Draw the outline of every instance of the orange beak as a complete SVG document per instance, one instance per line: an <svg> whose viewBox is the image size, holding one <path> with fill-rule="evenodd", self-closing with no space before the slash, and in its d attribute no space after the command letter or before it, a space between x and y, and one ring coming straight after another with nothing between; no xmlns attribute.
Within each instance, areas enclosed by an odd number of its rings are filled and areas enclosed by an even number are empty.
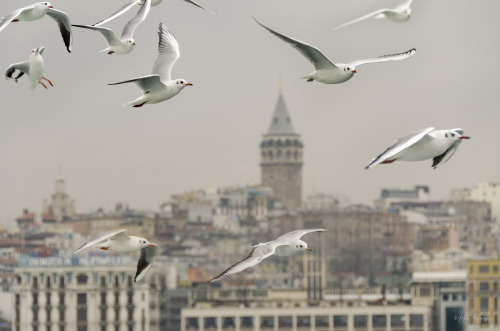
<svg viewBox="0 0 500 331"><path fill-rule="evenodd" d="M356 73L356 70L352 70L352 73Z"/></svg>
<svg viewBox="0 0 500 331"><path fill-rule="evenodd" d="M150 244L147 246L151 247L155 247L155 245L154 244Z"/></svg>
<svg viewBox="0 0 500 331"><path fill-rule="evenodd" d="M192 86L194 85L190 83L186 83L185 86Z"/></svg>
<svg viewBox="0 0 500 331"><path fill-rule="evenodd" d="M470 137L468 136L462 136L458 139L470 139Z"/></svg>
<svg viewBox="0 0 500 331"><path fill-rule="evenodd" d="M306 248L307 251L312 251L312 249L310 248Z"/></svg>
<svg viewBox="0 0 500 331"><path fill-rule="evenodd" d="M48 8L53 8L53 6L49 6Z"/></svg>

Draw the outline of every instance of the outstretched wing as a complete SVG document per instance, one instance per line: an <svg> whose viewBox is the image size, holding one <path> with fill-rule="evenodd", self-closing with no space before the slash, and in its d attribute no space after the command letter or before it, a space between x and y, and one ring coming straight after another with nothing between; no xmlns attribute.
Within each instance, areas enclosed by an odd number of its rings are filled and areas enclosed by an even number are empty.
<svg viewBox="0 0 500 331"><path fill-rule="evenodd" d="M316 48L303 42L281 34L267 27L261 23L254 17L255 21L264 28L279 38L290 44L290 45L296 49L311 62L314 66L316 70L327 68L337 67Z"/></svg>
<svg viewBox="0 0 500 331"><path fill-rule="evenodd" d="M69 18L66 13L52 8L48 8L47 15L54 19L58 24L62 37L68 52L71 52L71 48L73 40L72 37L72 33L71 24Z"/></svg>
<svg viewBox="0 0 500 331"><path fill-rule="evenodd" d="M205 10L210 13L215 15L215 13L203 7L194 1L192 0L183 0L189 3L194 5L195 6Z"/></svg>
<svg viewBox="0 0 500 331"><path fill-rule="evenodd" d="M303 236L308 233L315 232L324 232L328 230L321 228L315 228L313 229L306 229L296 230L285 234L279 237L274 241L279 242L293 242L298 240Z"/></svg>
<svg viewBox="0 0 500 331"><path fill-rule="evenodd" d="M402 53L386 55L381 56L374 58L354 61L349 63L349 65L356 66L362 65L364 64L382 62L403 60L415 55L417 49L413 48L408 51Z"/></svg>
<svg viewBox="0 0 500 331"><path fill-rule="evenodd" d="M141 249L140 257L138 261L136 274L134 278L134 282L140 281L148 272L152 268L152 264L158 253L158 246L155 244L150 244L153 246L148 246Z"/></svg>
<svg viewBox="0 0 500 331"><path fill-rule="evenodd" d="M33 5L31 5L26 7L18 9L17 9L10 13L0 19L0 31L1 31L10 23L15 19L22 13L25 12L30 11L33 9Z"/></svg>
<svg viewBox="0 0 500 331"><path fill-rule="evenodd" d="M25 74L29 75L29 70L30 66L28 61L25 62L12 64L11 64L6 71L5 75L6 79L15 79L16 81ZM16 70L20 71L20 72L16 77L12 77Z"/></svg>
<svg viewBox="0 0 500 331"><path fill-rule="evenodd" d="M73 24L72 26L76 27L83 28L100 32L104 37L109 45L119 45L120 41L116 36L112 30L108 28L96 26L80 25Z"/></svg>
<svg viewBox="0 0 500 331"><path fill-rule="evenodd" d="M152 67L151 72L153 74L158 74L161 80L165 82L171 80L171 70L177 60L180 56L179 45L173 34L169 31L165 24L160 23L158 33L159 37L158 50L159 54L155 62Z"/></svg>
<svg viewBox="0 0 500 331"><path fill-rule="evenodd" d="M123 240L131 238L126 234L127 229L119 229L121 230L116 230L105 232L100 234L96 237L89 240L80 247L80 248L73 252L73 254L77 253L83 250L99 243L105 240L111 239L114 240Z"/></svg>
<svg viewBox="0 0 500 331"><path fill-rule="evenodd" d="M361 21L375 16L391 10L391 9L384 8L370 13L358 18L348 22L335 27L330 30L334 31L350 25Z"/></svg>
<svg viewBox="0 0 500 331"><path fill-rule="evenodd" d="M434 130L433 126L428 128L424 129L402 138L397 139L393 144L382 153L371 161L371 163L364 168L366 169L390 159L407 148L413 145L419 141L430 132Z"/></svg>
<svg viewBox="0 0 500 331"><path fill-rule="evenodd" d="M436 169L438 165L443 164L449 160L454 154L463 140L459 140L454 143L442 154L433 158L432 168Z"/></svg>
<svg viewBox="0 0 500 331"><path fill-rule="evenodd" d="M247 269L256 265L266 258L274 254L277 246L280 245L265 243L267 244L255 245L246 258L234 264L230 267L209 281L207 282L213 282L225 279L233 276L238 274Z"/></svg>
<svg viewBox="0 0 500 331"><path fill-rule="evenodd" d="M147 75L149 76L145 76L125 81L115 83L107 84L110 85L115 85L134 82L142 91L145 94L156 91L158 89L165 86L161 81L159 75Z"/></svg>
<svg viewBox="0 0 500 331"><path fill-rule="evenodd" d="M113 20L127 11L131 8L136 4L140 3L140 0L132 0L121 8L121 9L116 12L112 14L107 18L92 25L94 26L98 26L104 24Z"/></svg>
<svg viewBox="0 0 500 331"><path fill-rule="evenodd" d="M123 30L121 38L123 39L127 39L132 38L135 31L138 26L144 21L148 14L150 10L151 6L151 0L145 0L143 4L141 6L137 14L132 19L128 21Z"/></svg>

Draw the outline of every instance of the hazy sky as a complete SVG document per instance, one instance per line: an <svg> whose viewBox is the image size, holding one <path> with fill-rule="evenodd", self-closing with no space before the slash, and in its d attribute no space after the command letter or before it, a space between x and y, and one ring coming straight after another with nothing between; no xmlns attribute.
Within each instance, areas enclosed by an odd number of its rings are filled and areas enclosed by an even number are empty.
<svg viewBox="0 0 500 331"><path fill-rule="evenodd" d="M12 23L1 33L0 69L4 70L12 63L26 60L31 49L44 46L45 74L56 85L46 91L41 85L32 93L25 77L17 85L11 80L0 79L1 118L0 123L0 224L13 220L25 207L40 213L43 199L52 195L60 162L68 193L76 200L76 212L88 212L99 207L110 208L120 201L134 208L156 210L171 194L201 188L260 183L259 144L269 125L279 93L280 75L283 81L283 94L296 129L304 141L303 196L316 191L346 196L353 202L371 203L383 187L411 187L418 184L431 185L431 198L444 199L451 188L474 186L478 181L499 179L500 161L498 151L500 120L499 102L500 0L414 0L412 18L404 24L382 20L367 20L334 32L330 28L382 7L394 7L398 1L295 0L199 0L201 4L216 12L215 16L179 0L164 0L162 4L152 8L146 20L135 32L136 48L132 53L125 55L99 53L106 45L103 37L97 32L74 28L73 53L67 53L55 22L48 17L32 22ZM430 167L431 161L380 165L366 171L363 167L397 138L429 126L440 129L462 127L472 139L464 142L451 160L436 170ZM138 110L121 106L141 94L135 84L111 86L105 84L147 75L157 55L157 31L159 22L165 23L179 41L181 56L172 73L173 78L183 78L194 84L172 99L156 105L147 105ZM417 49L416 56L404 61L364 65L350 81L337 85L308 83L298 78L311 72L314 68L301 54L254 22L252 15L271 28L318 47L333 61L344 62ZM68 14L73 24L93 24L121 7L127 0L54 1L52 5ZM32 1L2 0L1 16ZM136 9L107 25L119 33L126 22L135 13Z"/></svg>

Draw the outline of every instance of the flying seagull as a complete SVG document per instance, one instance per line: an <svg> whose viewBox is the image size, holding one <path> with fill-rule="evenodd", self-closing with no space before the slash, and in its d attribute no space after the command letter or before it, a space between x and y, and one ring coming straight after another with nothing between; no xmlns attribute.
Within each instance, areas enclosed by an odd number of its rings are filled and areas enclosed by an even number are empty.
<svg viewBox="0 0 500 331"><path fill-rule="evenodd" d="M134 107L141 107L145 104L155 104L169 99L178 94L185 86L192 86L192 84L187 82L183 79L171 80L171 70L180 55L179 50L179 44L173 35L162 22L159 26L159 44L158 48L159 54L151 70L151 74L149 75L121 82L109 84L107 85L114 85L133 82L142 90L143 94L137 99L124 104L124 107L131 105Z"/></svg>
<svg viewBox="0 0 500 331"><path fill-rule="evenodd" d="M300 252L306 250L311 251L306 242L299 239L307 233L316 232L321 232L328 231L325 229L317 228L315 229L309 229L297 230L283 235L272 241L261 243L253 247L247 257L231 266L220 274L209 281L210 283L228 278L240 273L245 270L256 265L266 258L274 254L277 255L289 255L294 252Z"/></svg>
<svg viewBox="0 0 500 331"><path fill-rule="evenodd" d="M42 79L46 80L51 86L53 86L52 82L48 79L43 76L44 68L44 61L42 55L45 47L40 47L32 50L28 60L24 62L12 64L9 66L5 73L6 79L14 79L17 84L19 78L20 78L25 74L29 76L30 82L30 87L32 91L40 84L47 89L47 87L42 81ZM19 73L13 77L17 70Z"/></svg>
<svg viewBox="0 0 500 331"><path fill-rule="evenodd" d="M132 0L121 8L121 9L114 13L112 15L105 19L92 25L97 26L104 24L113 20L121 15L130 9L135 5L137 4L142 5L144 2L144 0ZM203 7L194 1L192 0L183 0L185 1L207 11L208 12L212 14L216 14L215 13ZM160 4L163 0L152 0L151 2L151 6L153 7Z"/></svg>
<svg viewBox="0 0 500 331"><path fill-rule="evenodd" d="M136 274L134 278L134 282L140 281L145 276L152 266L152 264L157 254L158 246L141 237L129 236L126 229L119 229L121 230L108 231L100 234L96 237L88 241L73 253L73 255L85 249L93 246L102 250L109 250L117 252L126 253L140 251L140 256L138 261Z"/></svg>
<svg viewBox="0 0 500 331"><path fill-rule="evenodd" d="M313 64L315 69L312 73L301 78L305 79L309 82L316 81L327 84L336 84L345 82L351 78L357 72L356 70L357 66L372 63L402 60L406 59L412 56L416 53L416 49L414 48L402 53L381 56L369 59L355 61L344 64L339 63L335 64L322 54L317 48L287 36L281 34L265 26L254 18L257 23L276 36L288 43L295 48Z"/></svg>
<svg viewBox="0 0 500 331"><path fill-rule="evenodd" d="M372 17L376 19L388 19L395 22L405 22L409 20L411 16L411 10L410 6L413 0L400 0L399 4L395 8L391 9L386 8L375 11L356 19L335 27L331 30L337 30L347 26Z"/></svg>
<svg viewBox="0 0 500 331"><path fill-rule="evenodd" d="M432 168L436 169L438 165L443 164L451 158L461 143L463 139L470 139L470 137L463 135L463 130L459 128L444 130L435 130L432 126L396 140L393 145L388 148L381 154L372 160L369 165L364 168L367 169L379 164L386 164L391 163L397 160L402 161L421 161L433 158Z"/></svg>
<svg viewBox="0 0 500 331"><path fill-rule="evenodd" d="M100 32L104 37L108 43L108 47L100 52L107 52L107 54L111 54L115 53L120 54L126 54L131 52L135 46L135 42L133 35L136 29L145 19L151 7L151 0L145 0L141 6L136 16L133 17L125 26L122 32L121 39L118 39L115 34L111 29L99 26L77 25L71 25L77 27L84 28Z"/></svg>
<svg viewBox="0 0 500 331"><path fill-rule="evenodd" d="M54 19L58 23L61 34L68 52L71 52L72 38L72 31L70 21L66 13L53 8L49 2L41 2L22 8L16 10L8 14L0 19L0 31L2 31L6 26L12 22L29 21L37 20L47 15Z"/></svg>

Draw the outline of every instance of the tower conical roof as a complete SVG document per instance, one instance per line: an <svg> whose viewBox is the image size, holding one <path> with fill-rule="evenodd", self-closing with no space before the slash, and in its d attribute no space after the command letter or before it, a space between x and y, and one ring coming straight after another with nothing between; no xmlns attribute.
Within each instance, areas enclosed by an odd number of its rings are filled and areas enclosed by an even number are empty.
<svg viewBox="0 0 500 331"><path fill-rule="evenodd" d="M267 135L291 134L296 134L295 130L294 128L281 91L280 93L273 117Z"/></svg>

